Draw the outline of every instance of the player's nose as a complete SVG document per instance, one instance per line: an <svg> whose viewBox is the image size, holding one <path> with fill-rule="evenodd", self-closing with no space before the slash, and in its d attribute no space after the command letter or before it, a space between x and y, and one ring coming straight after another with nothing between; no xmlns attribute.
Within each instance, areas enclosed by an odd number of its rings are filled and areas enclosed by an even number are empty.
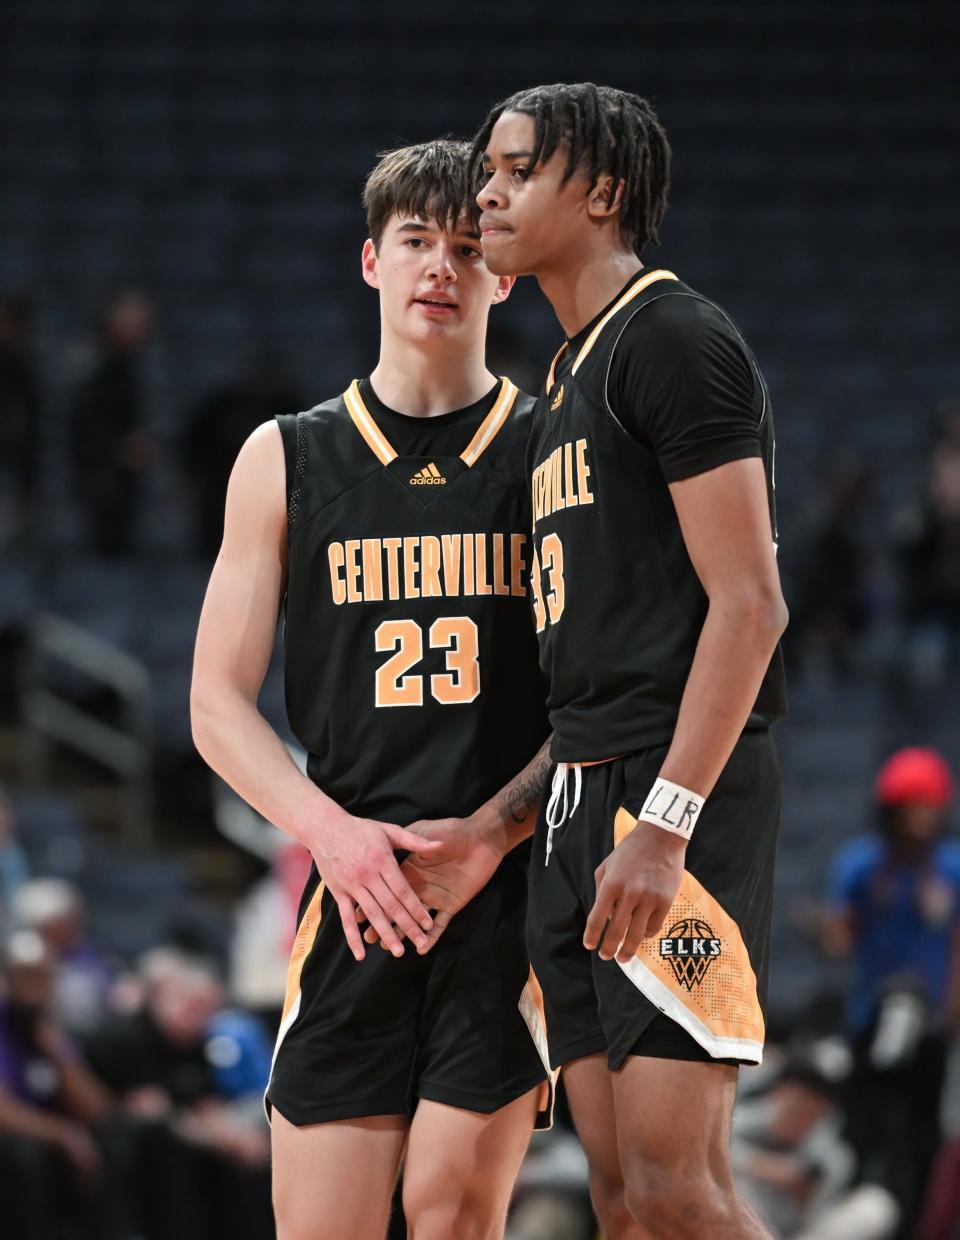
<svg viewBox="0 0 960 1240"><path fill-rule="evenodd" d="M505 206L505 196L499 187L499 173L494 173L482 186L476 196L476 201L481 210L496 208L501 208Z"/></svg>
<svg viewBox="0 0 960 1240"><path fill-rule="evenodd" d="M430 261L428 265L427 274L430 278L435 278L448 281L456 281L457 273L453 258L452 248L444 244L435 245L430 254Z"/></svg>

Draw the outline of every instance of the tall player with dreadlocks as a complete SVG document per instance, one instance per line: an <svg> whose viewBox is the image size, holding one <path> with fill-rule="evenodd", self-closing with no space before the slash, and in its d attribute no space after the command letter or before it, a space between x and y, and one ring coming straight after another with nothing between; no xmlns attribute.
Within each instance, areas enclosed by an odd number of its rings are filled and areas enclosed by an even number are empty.
<svg viewBox="0 0 960 1240"><path fill-rule="evenodd" d="M494 107L478 136L473 155L485 174L479 198L484 258L492 272L535 275L567 334L539 398L528 454L534 521L533 605L553 729L553 792L538 821L531 870L527 944L544 994L552 1066L563 1066L568 1095L590 1161L592 1197L609 1240L661 1237L755 1240L768 1234L735 1194L729 1162L729 1128L739 1063L758 1063L762 1053L774 850L779 808L779 774L768 727L786 712L779 640L787 620L775 560L772 416L767 388L750 348L726 312L666 270L644 268L640 254L658 235L669 189L670 148L651 105L636 95L587 83L526 89ZM445 874L441 887L422 858L411 858L404 869L424 903L448 916L469 897L472 882Z"/></svg>
<svg viewBox="0 0 960 1240"><path fill-rule="evenodd" d="M492 272L535 275L567 335L540 396L528 458L534 511L533 603L555 739L553 796L542 811L534 846L528 929L532 961L544 990L552 1065L566 1065L566 1082L601 1192L620 1158L627 1211L608 1228L612 1235L742 1238L767 1234L735 1195L728 1159L728 1132L739 1064L759 1061L762 1051L773 859L779 802L778 770L768 727L786 712L779 640L787 619L775 559L772 417L767 389L752 352L728 314L668 271L645 269L640 254L658 235L669 188L670 145L649 103L635 95L586 83L525 90L493 108L474 146L486 176L479 200L484 257Z"/></svg>

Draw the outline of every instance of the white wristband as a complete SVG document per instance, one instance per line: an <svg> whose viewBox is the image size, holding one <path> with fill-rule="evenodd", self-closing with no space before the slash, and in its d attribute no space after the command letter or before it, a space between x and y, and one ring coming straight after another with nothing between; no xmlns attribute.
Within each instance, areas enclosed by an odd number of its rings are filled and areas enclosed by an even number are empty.
<svg viewBox="0 0 960 1240"><path fill-rule="evenodd" d="M662 778L657 778L638 817L638 821L645 821L689 840L692 836L695 825L706 798L683 787Z"/></svg>

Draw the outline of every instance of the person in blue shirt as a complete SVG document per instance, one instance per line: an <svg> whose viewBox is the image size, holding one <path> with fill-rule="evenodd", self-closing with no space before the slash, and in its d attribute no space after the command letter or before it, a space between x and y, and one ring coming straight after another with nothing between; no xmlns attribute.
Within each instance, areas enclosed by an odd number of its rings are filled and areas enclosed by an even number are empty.
<svg viewBox="0 0 960 1240"><path fill-rule="evenodd" d="M269 1081L273 1046L260 1021L248 1013L234 1008L224 1008L215 1013L208 1024L205 1051L220 1096L235 1102L253 1098L258 1115L262 1107L262 1098Z"/></svg>
<svg viewBox="0 0 960 1240"><path fill-rule="evenodd" d="M949 1041L960 1024L960 843L946 835L948 811L954 794L953 775L944 758L932 749L906 748L893 753L882 766L875 782L876 832L844 844L831 868L829 908L824 923L824 946L831 955L852 957L855 974L847 1005L847 1022L856 1061L848 1092L851 1138L860 1151L862 1178L886 1184L899 1199L905 1224L914 1218L939 1140L941 1103Z"/></svg>
<svg viewBox="0 0 960 1240"><path fill-rule="evenodd" d="M863 1035L877 1015L877 1006L892 985L907 984L920 995L929 1013L931 1023L943 1030L956 1027L960 1013L960 842L944 837L947 810L953 795L953 780L947 762L932 749L909 748L896 751L882 766L874 786L880 832L852 840L842 848L833 862L826 946L831 955L852 955L856 965L855 982L847 1010L850 1032Z"/></svg>

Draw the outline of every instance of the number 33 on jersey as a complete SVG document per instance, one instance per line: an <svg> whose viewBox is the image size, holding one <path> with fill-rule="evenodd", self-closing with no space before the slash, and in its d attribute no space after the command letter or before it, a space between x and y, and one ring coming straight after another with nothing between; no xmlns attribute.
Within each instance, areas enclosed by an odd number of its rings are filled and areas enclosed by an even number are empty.
<svg viewBox="0 0 960 1240"><path fill-rule="evenodd" d="M557 447L533 472L531 482L534 530L538 521L554 512L566 508L593 504L594 498L589 483L591 471L588 462L588 444L584 437ZM542 633L547 623L556 624L564 611L565 600L563 545L558 534L552 531L541 540L539 553L534 549L531 570L531 589L537 634Z"/></svg>

